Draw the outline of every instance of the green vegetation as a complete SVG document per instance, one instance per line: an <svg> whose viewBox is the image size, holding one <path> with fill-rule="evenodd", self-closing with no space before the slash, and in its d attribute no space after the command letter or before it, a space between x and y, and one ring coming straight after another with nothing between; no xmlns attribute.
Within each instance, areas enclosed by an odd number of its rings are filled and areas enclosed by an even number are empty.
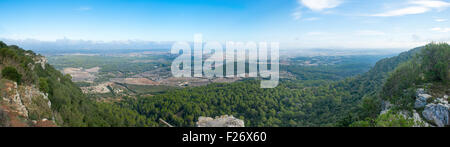
<svg viewBox="0 0 450 147"><path fill-rule="evenodd" d="M175 126L194 126L199 116L207 116L232 115L245 120L245 126L393 126L411 126L415 123L392 111L379 116L381 101L389 101L404 108L412 108L412 94L417 86L426 83L434 83L448 89L449 73L449 55L450 47L446 44L432 44L403 53L398 56L380 60L368 71L369 64L350 64L320 65L316 67L308 67L296 65L292 65L281 67L297 76L297 80L282 79L278 87L273 89L260 89L260 81L253 79L248 79L233 83L224 84L216 83L205 86L174 89L167 87L142 86L124 85L129 89L142 94L154 94L154 96L125 97L122 101L111 103L96 102L83 94L78 86L72 82L70 76L64 75L50 65L45 70L38 66L29 66L33 61L32 57L39 56L30 51L25 51L15 46L7 46L0 42L2 67L10 66L17 72L5 72L23 75L19 79L25 84L34 84L42 91L48 93L52 104L52 111L57 112L56 121L60 126L161 126L157 120L163 119ZM153 69L152 65L138 63L133 67L117 69L122 63L115 62L116 58L98 61L104 63L102 67L103 72L117 72L130 73L141 72ZM98 66L84 61L84 57L79 57L75 62L71 59L66 62L73 65L56 65L60 67L74 67L78 66L88 68ZM35 117L48 114L32 114ZM87 83L77 83L81 85L90 85ZM114 63L109 66L108 62ZM34 102L38 104L43 102Z"/></svg>
<svg viewBox="0 0 450 147"><path fill-rule="evenodd" d="M427 83L432 83L435 89L443 89L444 93L448 93L448 81L450 81L450 72L449 68L450 58L450 45L443 43L438 44L432 43L421 48L420 52L407 61L402 63L390 74L385 83L377 94L377 99L388 101L396 106L391 114L381 115L377 117L373 117L367 118L370 123L370 126L413 126L414 124L404 118L400 118L393 113L397 110L413 110L415 99L415 90ZM357 124L363 124L369 122L355 122Z"/></svg>
<svg viewBox="0 0 450 147"><path fill-rule="evenodd" d="M170 91L163 94L145 98L129 99L119 105L130 108L154 120L161 118L176 126L194 126L194 123L199 116L216 116L225 114L229 114L241 118L245 118L245 122L247 126L330 126L333 122L337 120L338 115L333 115L334 112L342 112L343 107L339 107L344 96L350 94L346 93L340 93L335 89L331 87L320 87L308 89L293 89L287 88L284 84L274 89L260 89L259 81L253 80L227 84L213 84L206 86Z"/></svg>
<svg viewBox="0 0 450 147"><path fill-rule="evenodd" d="M384 99L389 101L395 104L400 105L407 109L413 107L414 98L413 95L415 90L419 85L423 85L425 83L432 83L436 85L448 85L450 80L449 66L450 60L450 46L447 44L430 44L425 46L421 53L416 56L412 59L402 64L391 74L383 88L381 95ZM406 92L403 90L407 90Z"/></svg>
<svg viewBox="0 0 450 147"><path fill-rule="evenodd" d="M399 114L393 113L391 110L390 112L380 115L374 120L373 121L373 123L369 123L369 122L373 120L363 121L360 121L356 122L349 126L356 127L410 127L416 125L416 122L412 119L406 118L403 116Z"/></svg>
<svg viewBox="0 0 450 147"><path fill-rule="evenodd" d="M259 81L255 80L249 80L228 84L211 84L206 86L170 91L163 94L145 98L132 99L128 99L124 102L120 103L121 106L130 108L154 120L161 118L176 126L194 126L194 123L199 116L214 116L226 114L230 114L245 119L246 126L348 126L354 122L368 118L374 118L378 116L380 101L373 96L383 83L389 72L393 70L395 66L409 59L419 49L416 49L396 57L390 58L376 64L374 69L362 75L336 82L326 82L330 80L329 76L319 76L311 80L283 80L277 88L271 89L263 89L259 88Z"/></svg>
<svg viewBox="0 0 450 147"><path fill-rule="evenodd" d="M106 81L110 78L130 77L132 75L136 73L140 73L155 69L155 67L167 67L169 64L170 58L164 55L157 55L135 56L122 56L88 55L64 55L60 56L48 56L49 61L55 68L60 70L66 68L71 67L75 67L77 68L82 67L85 69L97 67L100 67L99 76L95 82L102 82ZM111 73L115 74L120 76L111 77Z"/></svg>
<svg viewBox="0 0 450 147"><path fill-rule="evenodd" d="M49 79L41 77L39 79L39 90L45 93L48 93L50 89L49 90L49 86L47 80Z"/></svg>
<svg viewBox="0 0 450 147"><path fill-rule="evenodd" d="M170 90L174 89L178 89L179 88L175 87L160 85L139 85L121 84L124 86L129 90L135 93L140 95L151 94L157 94L164 93Z"/></svg>
<svg viewBox="0 0 450 147"><path fill-rule="evenodd" d="M367 64L361 65L356 64L350 65L351 64L347 65L331 65L311 66L307 66L295 65L287 66L286 65L285 70L296 75L296 78L300 80L316 80L323 79L336 81L338 80L342 80L342 79L366 72L370 67L370 65L365 65Z"/></svg>
<svg viewBox="0 0 450 147"><path fill-rule="evenodd" d="M134 112L130 110L123 109L113 104L100 104L88 99L75 84L71 81L70 76L65 76L55 69L51 67L45 70L38 68L37 72L38 76L48 78L47 80L49 88L49 97L52 102L52 108L61 115L61 119L58 123L64 126L154 126L154 124L141 117Z"/></svg>
<svg viewBox="0 0 450 147"><path fill-rule="evenodd" d="M8 66L4 68L3 67L2 73L2 77L16 82L19 84L20 84L22 75L16 70L16 68Z"/></svg>
<svg viewBox="0 0 450 147"><path fill-rule="evenodd" d="M344 79L353 76L367 72L372 67L374 63L380 59L387 57L385 56L376 55L370 56L366 55L364 56L334 56L304 57L299 57L289 60L289 65L282 65L280 70L285 70L289 72L294 74L298 80L320 80L318 79L327 80L331 80L335 81ZM308 64L304 65L306 61Z"/></svg>
<svg viewBox="0 0 450 147"><path fill-rule="evenodd" d="M1 62L0 67L11 66L11 68L7 68L7 71L14 71L13 68L18 70L15 72L2 72L2 74L11 75L16 75L16 73L22 74L22 83L25 84L35 85L40 88L41 91L48 91L48 96L52 104L52 111L56 112L55 120L59 126L157 126L154 122L150 121L133 110L125 109L113 104L99 103L93 101L87 98L75 84L71 81L70 76L65 76L51 66L47 66L47 69L42 69L41 66L32 66L34 63L32 58L39 56L31 51L26 51L16 46L8 46L1 42L0 43L1 51L2 53L0 57L3 62ZM30 117L38 118L43 115L48 115L47 111L42 113L32 113ZM33 102L38 106L43 102ZM13 76L13 79L17 79L17 76ZM0 112L4 115L3 111Z"/></svg>

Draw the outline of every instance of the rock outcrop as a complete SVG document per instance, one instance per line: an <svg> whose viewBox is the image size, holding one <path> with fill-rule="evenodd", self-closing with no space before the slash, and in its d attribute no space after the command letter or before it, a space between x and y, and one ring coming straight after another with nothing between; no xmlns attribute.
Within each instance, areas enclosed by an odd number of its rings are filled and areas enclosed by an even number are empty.
<svg viewBox="0 0 450 147"><path fill-rule="evenodd" d="M422 114L423 118L429 122L431 122L435 125L439 127L442 127L450 125L449 117L450 111L450 106L448 102L448 96L444 94L443 98L434 98L429 94L427 94L425 90L423 88L419 88L416 92L416 97L415 106L413 106L417 109L424 108L422 112Z"/></svg>
<svg viewBox="0 0 450 147"><path fill-rule="evenodd" d="M415 106L414 106L416 109L425 107L427 104L428 99L432 97L431 95L425 93L424 89L423 88L419 88L416 92L416 97Z"/></svg>
<svg viewBox="0 0 450 147"><path fill-rule="evenodd" d="M431 125L422 119L422 118L419 113L415 110L413 110L413 114L412 117L409 118L412 118L414 120L415 124L416 125L412 127L430 127Z"/></svg>
<svg viewBox="0 0 450 147"><path fill-rule="evenodd" d="M40 64L43 70L44 68L45 70L46 65L48 61L47 58L46 58L43 56L38 56L34 58L35 64Z"/></svg>
<svg viewBox="0 0 450 147"><path fill-rule="evenodd" d="M395 113L402 116L406 119L413 119L415 124L414 127L428 127L432 126L443 127L450 125L450 106L448 102L448 95L445 95L441 98L437 98L426 92L426 90L422 88L416 89L414 108L417 110L399 110L395 111ZM396 107L387 101L382 101L382 110L379 115L387 113L391 111L392 107Z"/></svg>
<svg viewBox="0 0 450 147"><path fill-rule="evenodd" d="M21 85L16 85L18 83L7 80L1 79L0 83L0 87L4 87L0 91L1 93L0 106L3 112L7 116L10 121L6 126L39 126L31 122L45 122L45 126L56 126L56 124L53 120L54 120L54 115L51 109L51 103L48 98L48 94L43 93L33 86ZM52 120L47 120L51 118Z"/></svg>
<svg viewBox="0 0 450 147"><path fill-rule="evenodd" d="M41 55L36 55L28 53L25 53L25 55L31 57L33 59L34 63L34 64L29 64L29 66L30 66L33 71L35 66L33 65L35 64L40 65L43 68L41 69L45 69L47 62L48 64L48 59L45 57Z"/></svg>
<svg viewBox="0 0 450 147"><path fill-rule="evenodd" d="M440 104L429 104L427 105L422 113L423 117L429 121L433 122L433 123L439 127L443 127L447 125L450 125L449 118L449 107L448 103L447 105L442 104L438 103Z"/></svg>
<svg viewBox="0 0 450 147"><path fill-rule="evenodd" d="M233 117L233 116L224 115L219 117L219 116L214 119L210 117L199 117L197 124L197 127L245 127L244 122L244 121Z"/></svg>

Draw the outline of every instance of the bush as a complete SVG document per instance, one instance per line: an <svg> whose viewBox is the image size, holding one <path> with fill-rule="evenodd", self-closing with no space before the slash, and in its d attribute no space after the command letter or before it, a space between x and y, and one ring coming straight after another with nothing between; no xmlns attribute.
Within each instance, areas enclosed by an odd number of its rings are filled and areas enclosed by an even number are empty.
<svg viewBox="0 0 450 147"><path fill-rule="evenodd" d="M443 43L437 44L433 43L428 45L425 48L422 52L421 57L423 61L422 66L422 70L426 72L425 73L427 80L431 82L436 81L449 82L450 78L449 70L450 54L450 47L447 43Z"/></svg>
<svg viewBox="0 0 450 147"><path fill-rule="evenodd" d="M2 77L16 82L19 84L20 84L21 79L22 75L15 69L17 68L11 67L5 67L2 71Z"/></svg>
<svg viewBox="0 0 450 147"><path fill-rule="evenodd" d="M411 127L416 126L416 122L413 119L405 117L404 116L391 111L388 111L390 112L381 115L375 120L376 122L376 127Z"/></svg>
<svg viewBox="0 0 450 147"><path fill-rule="evenodd" d="M4 43L5 42L0 41L0 48L3 48L8 46Z"/></svg>
<svg viewBox="0 0 450 147"><path fill-rule="evenodd" d="M47 78L41 78L43 77L39 78L39 89L41 92L48 93L49 91L49 86L47 80Z"/></svg>

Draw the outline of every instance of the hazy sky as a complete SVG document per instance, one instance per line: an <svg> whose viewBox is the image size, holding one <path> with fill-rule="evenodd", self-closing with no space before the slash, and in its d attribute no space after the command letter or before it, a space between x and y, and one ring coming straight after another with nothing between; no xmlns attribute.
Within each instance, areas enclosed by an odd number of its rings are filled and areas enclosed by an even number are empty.
<svg viewBox="0 0 450 147"><path fill-rule="evenodd" d="M21 40L26 39L33 39L49 41L65 38L76 40L109 41L139 40L152 41L192 41L194 33L202 33L204 40L225 41L279 41L282 48L396 48L405 49L425 44L430 41L450 41L450 2L446 0L188 0L72 0L0 0L0 38Z"/></svg>

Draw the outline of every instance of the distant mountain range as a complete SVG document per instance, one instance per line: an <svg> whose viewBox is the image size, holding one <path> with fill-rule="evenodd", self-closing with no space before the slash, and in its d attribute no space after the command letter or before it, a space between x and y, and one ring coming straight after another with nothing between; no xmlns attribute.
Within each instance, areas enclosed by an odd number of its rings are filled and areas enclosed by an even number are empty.
<svg viewBox="0 0 450 147"><path fill-rule="evenodd" d="M7 39L0 39L4 42L8 44L15 44L24 48L30 49L36 52L42 53L51 52L51 53L58 52L64 52L76 50L85 50L83 51L90 50L114 50L133 49L137 50L148 49L170 49L170 48L174 42L169 41L163 42L147 41L137 40L115 41L101 41L79 40L74 40L65 38L53 41L43 41L32 39L19 40Z"/></svg>

